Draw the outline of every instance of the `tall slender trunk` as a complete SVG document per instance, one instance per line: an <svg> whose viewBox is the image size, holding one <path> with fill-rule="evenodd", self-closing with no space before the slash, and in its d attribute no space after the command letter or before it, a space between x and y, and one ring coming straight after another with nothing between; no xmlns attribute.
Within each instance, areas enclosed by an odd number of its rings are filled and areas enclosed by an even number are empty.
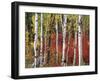
<svg viewBox="0 0 100 81"><path fill-rule="evenodd" d="M51 25L51 22L49 21L47 21L48 25L47 32L47 63L49 66L50 60L50 51L51 39L51 27L50 29ZM50 17L47 17L50 18L51 21L52 18L50 13ZM48 19L48 20L49 20L50 19Z"/></svg>
<svg viewBox="0 0 100 81"><path fill-rule="evenodd" d="M47 64L51 63L50 62L50 50L51 38L51 31L49 30L48 34L49 32L48 42L48 49L47 60Z"/></svg>
<svg viewBox="0 0 100 81"><path fill-rule="evenodd" d="M37 65L37 49L36 51L37 45L38 33L38 15L39 14L35 13L35 32L34 45L34 53L35 51L34 60L34 67L38 66Z"/></svg>
<svg viewBox="0 0 100 81"><path fill-rule="evenodd" d="M62 57L62 66L65 66L66 65L65 58L65 54L66 42L65 43L66 39L66 21L67 23L66 15L62 15L62 25L63 37L63 44Z"/></svg>
<svg viewBox="0 0 100 81"><path fill-rule="evenodd" d="M56 19L56 65L58 62L58 23Z"/></svg>
<svg viewBox="0 0 100 81"><path fill-rule="evenodd" d="M41 12L41 42L40 55L40 67L42 67L43 63L43 14Z"/></svg>
<svg viewBox="0 0 100 81"><path fill-rule="evenodd" d="M45 35L44 42L45 40L44 44L45 43L44 49L45 47L44 52L44 59L43 63L45 66L46 62L47 50L47 27L45 27Z"/></svg>
<svg viewBox="0 0 100 81"><path fill-rule="evenodd" d="M74 40L74 52L73 65L77 64L76 63L76 52L77 40L77 31L75 31Z"/></svg>
<svg viewBox="0 0 100 81"><path fill-rule="evenodd" d="M67 46L68 44L67 48L66 57L66 66L68 62L68 54L70 45L70 41L71 35L69 34L71 34L69 30L68 35L68 42Z"/></svg>
<svg viewBox="0 0 100 81"><path fill-rule="evenodd" d="M78 35L78 40L80 41L78 41L79 53L79 67L82 63L82 34L81 21L81 16L79 14L79 21L78 32L79 32Z"/></svg>

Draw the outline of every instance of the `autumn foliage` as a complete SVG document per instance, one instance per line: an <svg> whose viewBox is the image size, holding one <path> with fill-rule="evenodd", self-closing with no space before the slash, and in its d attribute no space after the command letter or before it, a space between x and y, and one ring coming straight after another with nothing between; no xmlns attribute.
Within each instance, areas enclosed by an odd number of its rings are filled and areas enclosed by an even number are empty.
<svg viewBox="0 0 100 81"><path fill-rule="evenodd" d="M80 24L81 30L81 46L80 48L79 46L80 43L78 42L80 41L78 28L79 26L78 21L79 15L70 15L70 14L65 17L63 14L46 14L44 13L42 17L41 14L42 13L35 14L37 13L26 13L25 16L25 36L25 66L26 68L39 67L50 67L71 66L79 66L79 52L81 50L82 52L81 65L89 65L89 54L90 46L89 41L90 43L89 36L89 16L83 15L81 19L81 26ZM65 22L65 19L64 21L65 18L67 23L65 23L66 30L63 30L63 22ZM67 32L66 33L65 39L64 38L63 40L64 35L63 32ZM38 22L35 18L36 18L36 14L38 18ZM36 25L37 27L37 37L36 34ZM43 27L43 31L41 31L41 27ZM65 63L65 65L62 65L62 63ZM42 25L41 22L41 17L42 19ZM64 59L63 60L63 55L64 55ZM64 41L64 39L65 40L65 44ZM65 47L63 46L64 44L65 46ZM62 53L64 53L65 50L65 54ZM75 36L76 33L76 38ZM33 43L35 42L36 44ZM42 44L43 46L40 45ZM57 36L58 34L58 38ZM79 47L80 49L79 51ZM75 65L74 63L75 61Z"/></svg>

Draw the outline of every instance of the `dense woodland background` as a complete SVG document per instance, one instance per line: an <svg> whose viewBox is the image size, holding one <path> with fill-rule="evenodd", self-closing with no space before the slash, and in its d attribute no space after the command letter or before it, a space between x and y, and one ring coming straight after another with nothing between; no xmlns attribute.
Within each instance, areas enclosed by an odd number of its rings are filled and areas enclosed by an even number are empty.
<svg viewBox="0 0 100 81"><path fill-rule="evenodd" d="M89 22L89 17L88 15L70 14L62 14L44 13L34 13L26 12L25 15L25 66L26 68L43 67L49 67L66 66L76 66L85 65L89 65L89 46L90 48L89 41L89 30L90 26Z"/></svg>

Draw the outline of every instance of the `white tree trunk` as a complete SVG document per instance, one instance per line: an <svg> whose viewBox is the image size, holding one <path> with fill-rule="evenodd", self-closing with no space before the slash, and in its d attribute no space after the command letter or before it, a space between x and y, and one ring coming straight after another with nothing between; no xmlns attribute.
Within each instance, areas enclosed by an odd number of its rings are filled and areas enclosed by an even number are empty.
<svg viewBox="0 0 100 81"><path fill-rule="evenodd" d="M62 24L63 22L62 27L62 29L63 33L62 31L63 35L63 43L62 56L62 66L65 66L66 65L65 60L65 54L66 42L66 26L67 20L66 15L63 15L63 20Z"/></svg>
<svg viewBox="0 0 100 81"><path fill-rule="evenodd" d="M56 19L56 63L58 63L58 24Z"/></svg>
<svg viewBox="0 0 100 81"><path fill-rule="evenodd" d="M73 65L75 65L76 61L76 52L77 40L77 32L75 32L74 39L75 39L74 42L74 56L73 61Z"/></svg>
<svg viewBox="0 0 100 81"><path fill-rule="evenodd" d="M34 67L38 66L37 65L37 51L36 50L37 46L38 34L38 15L39 14L35 13L35 32L34 45L34 50L35 54L34 57L35 55L34 60Z"/></svg>
<svg viewBox="0 0 100 81"><path fill-rule="evenodd" d="M82 30L80 22L81 24L81 16L79 14L79 20L78 33L78 42L79 54L79 67L82 63Z"/></svg>
<svg viewBox="0 0 100 81"><path fill-rule="evenodd" d="M43 63L43 14L41 12L41 41L40 54L40 67L42 67Z"/></svg>

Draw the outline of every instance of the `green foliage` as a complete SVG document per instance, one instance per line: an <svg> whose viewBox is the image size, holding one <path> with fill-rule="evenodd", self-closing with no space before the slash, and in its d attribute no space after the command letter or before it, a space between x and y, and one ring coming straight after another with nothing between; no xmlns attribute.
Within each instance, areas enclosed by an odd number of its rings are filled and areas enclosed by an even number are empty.
<svg viewBox="0 0 100 81"><path fill-rule="evenodd" d="M38 35L40 39L41 29L41 14L38 14Z"/></svg>
<svg viewBox="0 0 100 81"><path fill-rule="evenodd" d="M78 31L78 15L73 14L69 14L67 17L67 30L68 32L75 31L73 32Z"/></svg>
<svg viewBox="0 0 100 81"><path fill-rule="evenodd" d="M48 31L50 34L50 31L55 32L55 23L57 22L59 30L60 32L62 29L62 14L57 14L43 13L43 31L44 35L46 35ZM26 32L27 30L29 34L28 33L29 37L28 40L32 42L34 39L34 35L35 23L35 14L33 13L26 12L25 17ZM67 21L66 25L67 23L66 27L66 31L69 32L74 31L74 32L78 31L78 16L80 15L72 14L67 14L66 19L67 17ZM83 15L81 21L82 19L82 24L81 22L83 29L83 31L87 30L85 31L89 30L89 16L87 15ZM40 40L41 28L41 15L42 14L38 13L38 34ZM32 37L33 39L31 39Z"/></svg>
<svg viewBox="0 0 100 81"><path fill-rule="evenodd" d="M83 15L82 18L82 23L83 31L89 31L89 21L90 23L89 16L87 15Z"/></svg>

